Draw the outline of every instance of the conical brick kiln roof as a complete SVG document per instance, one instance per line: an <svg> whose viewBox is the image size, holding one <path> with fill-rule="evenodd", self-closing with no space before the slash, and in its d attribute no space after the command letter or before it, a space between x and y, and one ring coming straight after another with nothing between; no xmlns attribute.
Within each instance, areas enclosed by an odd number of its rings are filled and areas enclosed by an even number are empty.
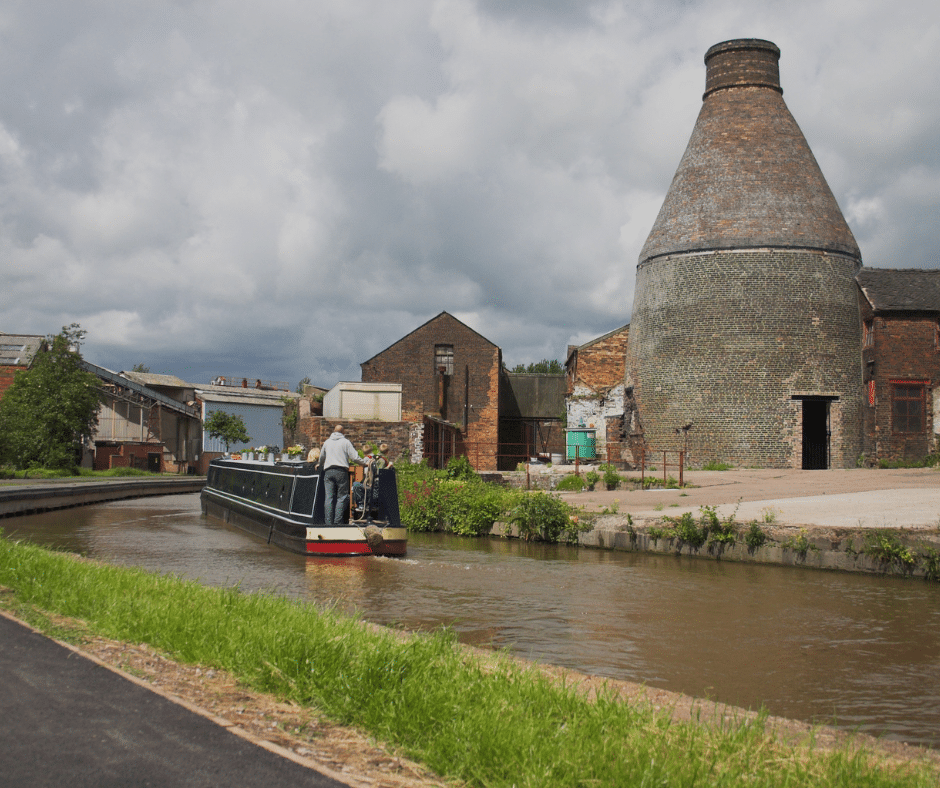
<svg viewBox="0 0 940 788"><path fill-rule="evenodd" d="M783 100L778 67L780 50L771 42L758 39L739 39L712 46L706 54L706 88L702 107L687 148L653 228L640 255L640 262L675 253L762 247L799 248L845 253L860 259L858 246L802 133Z"/></svg>

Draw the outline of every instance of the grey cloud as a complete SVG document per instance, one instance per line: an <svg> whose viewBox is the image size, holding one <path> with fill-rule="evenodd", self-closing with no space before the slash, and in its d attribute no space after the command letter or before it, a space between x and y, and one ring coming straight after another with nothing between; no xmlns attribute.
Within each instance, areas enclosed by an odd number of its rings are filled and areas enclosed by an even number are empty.
<svg viewBox="0 0 940 788"><path fill-rule="evenodd" d="M677 166L701 103L705 49L726 38L757 35L779 43L785 98L810 141L870 265L937 266L938 153L935 141L940 101L925 79L939 70L934 3L915 2L908 16L873 7L802 2L743 7L726 0L661 3L496 2L463 0L342 0L153 4L76 2L49 11L41 4L18 4L0 13L0 298L6 330L46 334L75 319L90 330L84 353L94 362L120 369L138 363L193 379L231 373L292 382L308 375L321 385L358 377L359 364L442 310L452 312L500 346L511 364L563 356L568 341L583 341L629 322L636 259Z"/></svg>

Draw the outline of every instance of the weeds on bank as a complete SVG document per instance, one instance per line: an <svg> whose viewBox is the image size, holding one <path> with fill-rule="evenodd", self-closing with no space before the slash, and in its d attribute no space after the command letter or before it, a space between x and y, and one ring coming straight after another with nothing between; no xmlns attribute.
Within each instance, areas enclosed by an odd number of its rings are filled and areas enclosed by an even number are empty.
<svg viewBox="0 0 940 788"><path fill-rule="evenodd" d="M710 462L702 466L700 470L709 471L724 471L729 470L733 467L729 464L725 463L715 461L717 462Z"/></svg>
<svg viewBox="0 0 940 788"><path fill-rule="evenodd" d="M910 573L919 565L923 565L925 580L940 582L940 552L930 545L922 543L916 547L904 544L896 533L886 530L866 531L861 553L876 561L897 567L902 573Z"/></svg>
<svg viewBox="0 0 940 788"><path fill-rule="evenodd" d="M877 462L880 469L901 469L910 468L937 467L940 463L940 453L932 453L921 459L909 460L900 459L898 460L890 460L882 459Z"/></svg>
<svg viewBox="0 0 940 788"><path fill-rule="evenodd" d="M809 540L806 529L800 529L797 535L788 537L781 543L781 547L786 550L791 550L797 554L801 559L805 560L808 552L811 551L817 552L819 548Z"/></svg>
<svg viewBox="0 0 940 788"><path fill-rule="evenodd" d="M751 552L761 547L766 543L768 536L757 521L752 521L744 532L743 537L743 541Z"/></svg>
<svg viewBox="0 0 940 788"><path fill-rule="evenodd" d="M404 638L367 629L354 619L285 598L200 586L195 582L123 568L82 562L32 546L0 539L0 584L14 591L16 605L80 619L90 632L125 641L149 644L179 660L226 670L251 687L318 710L341 723L359 726L443 775L476 786L562 786L683 785L762 786L792 785L915 788L935 787L938 775L927 763L897 765L851 744L831 752L781 742L766 727L766 717L743 721L682 723L648 704L623 702L611 691L602 690L593 702L576 690L498 655L483 663L460 649L451 631Z"/></svg>
<svg viewBox="0 0 940 788"><path fill-rule="evenodd" d="M679 551L686 545L693 549L698 549L706 545L720 550L735 543L737 536L737 526L734 520L738 507L726 518L719 517L715 506L703 506L699 508L700 515L697 521L692 513L687 512L677 517L663 517L664 527L660 528L655 526L647 528L648 535L654 539L667 539L677 541Z"/></svg>

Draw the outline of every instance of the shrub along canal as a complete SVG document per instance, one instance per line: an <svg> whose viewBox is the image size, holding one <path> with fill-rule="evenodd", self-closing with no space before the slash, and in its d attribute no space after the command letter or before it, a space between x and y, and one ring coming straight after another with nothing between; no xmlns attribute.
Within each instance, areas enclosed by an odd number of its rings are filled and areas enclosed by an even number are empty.
<svg viewBox="0 0 940 788"><path fill-rule="evenodd" d="M184 576L211 585L238 585L245 591L263 590L360 613L367 621L419 630L448 625L468 644L508 648L517 655L587 673L632 681L747 708L766 706L773 715L832 724L916 744L940 747L940 584L898 578L699 560L687 557L624 553L497 539L472 539L439 534L410 534L407 558L307 558L285 552L200 513L197 494L115 502L3 520L4 535L120 564Z"/></svg>

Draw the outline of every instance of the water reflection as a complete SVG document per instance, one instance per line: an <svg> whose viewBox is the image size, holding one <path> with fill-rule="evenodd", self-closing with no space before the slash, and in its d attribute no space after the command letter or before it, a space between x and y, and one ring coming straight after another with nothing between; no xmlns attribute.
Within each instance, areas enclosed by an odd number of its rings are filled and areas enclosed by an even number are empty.
<svg viewBox="0 0 940 788"><path fill-rule="evenodd" d="M807 720L838 721L840 725L911 742L940 746L940 585L895 579L692 560L686 557L632 555L503 540L483 541L436 535L412 534L407 558L306 558L288 553L229 526L199 516L198 496L170 496L163 498L118 502L3 521L5 533L119 563L172 573L216 585L239 585L246 590L265 590L361 613L367 620L421 630L450 625L465 643L509 648L522 656L595 674L636 681L746 707L766 705L773 714Z"/></svg>

